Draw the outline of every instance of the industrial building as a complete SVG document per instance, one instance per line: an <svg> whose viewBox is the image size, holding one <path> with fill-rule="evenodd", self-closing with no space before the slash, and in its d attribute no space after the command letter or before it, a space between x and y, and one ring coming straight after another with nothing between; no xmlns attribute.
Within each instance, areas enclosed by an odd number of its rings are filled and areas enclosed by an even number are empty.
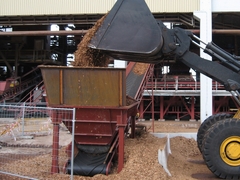
<svg viewBox="0 0 240 180"><path fill-rule="evenodd" d="M1 80L0 84L1 96L1 102L38 101L45 101L38 97L38 91L42 86L41 74L37 65L47 64L68 66L70 62L74 60L74 54L80 41L84 35L95 23L99 19L111 9L116 0L92 1L83 0L79 1L75 0L68 1L58 0L45 0L39 1L21 0L19 1L10 0L2 2L0 9L0 52ZM144 74L139 77L130 75L132 70L135 65L117 60L112 61L115 67L121 67L126 68L129 73L127 80L127 94L137 98L141 102L139 108L139 119L172 120L203 120L212 114L223 112L233 113L240 106L234 102L230 93L226 91L222 85L190 69L181 63L176 63L174 59L167 59L154 65L149 65ZM232 54L239 55L239 26L240 14L236 0L232 3L228 3L224 0L220 1L214 0L210 1L204 0L165 0L161 1L151 0L145 0L149 7L155 18L165 22L168 27L179 27L191 31L205 42L212 41L223 49ZM191 50L210 60L210 57L201 52L198 47L192 46Z"/></svg>
<svg viewBox="0 0 240 180"><path fill-rule="evenodd" d="M2 128L0 145L8 146L9 139L3 136L12 135L15 141L17 136L24 139L19 147L42 148L40 144L24 144L25 132L32 136L28 139L43 136L52 138L52 145L44 146L51 149L51 153L44 150L49 156L44 160L28 160L38 166L31 176L42 177L48 174L53 176L67 174L84 176L107 175L112 172L111 168L116 165L118 174L123 169L127 158L124 148L126 138L135 138L138 130L145 135L163 137L163 147L158 148L158 161L167 173L171 175L167 168L167 157L170 152L170 138L183 135L171 133L167 126L167 133L154 134L154 122L161 126L165 123L172 124L172 120L185 122L174 122L174 125L197 125L197 133L186 133L187 137L194 137L199 157L204 160L209 170L218 178L239 179L240 120L240 84L239 69L240 17L239 4L237 0L114 0L71 0L67 1L59 0L8 0L1 3L0 12L0 108L1 122L9 124ZM88 59L97 61L82 65L75 62L83 57L79 51L91 53ZM0 172L5 175L21 177L17 172L7 169ZM151 154L147 145L145 149L139 148L141 155L136 159L142 159L143 153ZM26 176L28 167L23 171L23 178L32 179ZM42 168L47 168L44 173L40 172ZM138 123L145 120L145 126ZM148 140L151 146L155 140ZM67 141L67 133L72 134ZM183 152L188 155L183 159L189 158L189 153ZM11 165L9 160L2 161ZM39 124L36 130L34 122ZM22 129L21 136L19 130L20 125ZM175 167L182 170L186 167ZM152 124L148 129L146 124ZM43 133L44 127L48 130ZM13 142L12 147L17 147ZM82 47L82 42L86 42Z"/></svg>

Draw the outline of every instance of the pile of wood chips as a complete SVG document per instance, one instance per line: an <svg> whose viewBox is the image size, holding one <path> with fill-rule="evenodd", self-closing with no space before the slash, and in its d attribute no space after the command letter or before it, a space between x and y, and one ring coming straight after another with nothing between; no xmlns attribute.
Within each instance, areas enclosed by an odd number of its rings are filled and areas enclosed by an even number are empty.
<svg viewBox="0 0 240 180"><path fill-rule="evenodd" d="M140 133L136 132L136 139L125 138L124 155L124 167L120 173L117 173L117 161L114 162L111 172L108 176L99 174L93 177L79 176L75 175L73 180L124 180L128 179L135 180L158 180L160 179L177 180L188 179L186 180L205 179L213 180L217 179L208 169L203 160L202 156L197 147L197 142L193 139L187 139L183 137L175 137L170 139L171 153L168 158L168 168L172 176L169 176L158 162L158 149L162 149L166 142L166 138L158 138L154 136L149 132L142 129ZM71 175L64 174L62 169L68 158L65 152L65 146L59 152L59 166L60 174L50 174L50 169L52 157L52 153L40 154L27 158L13 159L6 164L4 163L0 165L1 171L6 172L11 172L26 176L44 180L69 180ZM0 179L5 179L18 180L22 178L0 174ZM169 127L165 121L165 123L159 122L160 126L156 126L155 132L161 132L164 126ZM172 129L175 133L179 127L174 125ZM168 123L173 124L173 121Z"/></svg>

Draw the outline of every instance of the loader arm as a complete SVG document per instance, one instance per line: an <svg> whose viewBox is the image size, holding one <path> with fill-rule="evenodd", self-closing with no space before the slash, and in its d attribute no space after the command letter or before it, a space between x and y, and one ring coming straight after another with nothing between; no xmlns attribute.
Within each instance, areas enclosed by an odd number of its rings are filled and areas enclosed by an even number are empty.
<svg viewBox="0 0 240 180"><path fill-rule="evenodd" d="M207 60L192 52L189 49L191 42L200 47L200 45L195 41L193 39L201 40L196 37L191 33L180 28L168 29L165 27L162 28L164 42L162 52L165 58L168 54L172 55L178 60L182 62L191 68L199 72L220 83L224 85L226 90L230 91L235 91L240 90L240 75L238 74L239 70L239 62L231 56L229 54L212 43L207 44L204 50L207 54L217 58L221 63Z"/></svg>

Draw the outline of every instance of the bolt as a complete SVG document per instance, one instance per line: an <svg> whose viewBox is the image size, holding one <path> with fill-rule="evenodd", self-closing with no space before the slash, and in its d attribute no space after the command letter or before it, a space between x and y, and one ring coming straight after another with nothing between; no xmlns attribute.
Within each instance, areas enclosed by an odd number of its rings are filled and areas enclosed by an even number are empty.
<svg viewBox="0 0 240 180"><path fill-rule="evenodd" d="M182 51L180 51L179 50L178 55L182 55Z"/></svg>
<svg viewBox="0 0 240 180"><path fill-rule="evenodd" d="M171 50L175 50L176 49L176 45L173 43L169 43L169 47Z"/></svg>

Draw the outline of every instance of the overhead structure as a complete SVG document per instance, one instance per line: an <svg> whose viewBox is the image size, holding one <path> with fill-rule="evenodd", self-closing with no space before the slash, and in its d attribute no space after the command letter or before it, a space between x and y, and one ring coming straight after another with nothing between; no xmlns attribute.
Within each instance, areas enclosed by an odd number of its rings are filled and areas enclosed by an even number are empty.
<svg viewBox="0 0 240 180"><path fill-rule="evenodd" d="M18 75L23 70L25 74L32 67L44 63L63 65L68 65L74 59L73 54L82 37L93 24L111 9L115 2L114 0L105 0L100 2L96 0L89 6L89 1L85 0L81 1L71 0L67 2L62 0L56 2L56 0L42 1L37 2L37 5L26 0L21 0L17 2L10 0L3 3L0 9L0 25L2 32L0 32L0 44L1 42L0 62L1 66L7 66L7 77L11 76L13 72ZM238 23L240 20L240 14L235 5L239 2L235 0L231 0L227 3L223 1L212 0L212 7L208 6L209 1L191 0L177 0L173 3L169 1L155 1L145 0L156 20L170 23L173 28L179 26L191 31L197 35L200 33L200 21L194 17L194 12L200 12L204 11L204 5L212 14L212 26L213 40L227 50L232 51L232 47L235 46L234 53L238 55L237 48L239 39L238 36L240 27ZM159 89L154 89L155 99L157 99L154 110L150 110L144 111L142 118L149 119L149 114L154 111L156 119L199 119L199 107L196 107L199 103L199 95L190 97L194 99L196 113L192 113L191 118L187 115L178 115L181 111L185 111L180 107L186 107L182 101L178 101L181 105L178 110L170 111L170 109L177 109L175 108L161 107L168 102L167 97L159 97ZM209 104L208 111L212 109L210 104L213 104L213 113L218 112L218 107L232 109L236 108L236 106L229 97L229 95L224 96L223 90L218 90L212 92L213 98L213 103L201 102L203 106L201 109L205 108L204 104ZM161 81L160 76L168 76L170 80L172 76L178 76L184 72L189 80L189 74L188 70L178 73L171 63L174 59L166 59L165 63L154 67L160 71L154 70L155 81ZM56 23L59 27L59 31L51 31L49 26ZM167 74L160 73L166 66L170 67L171 71ZM215 84L208 86L207 92L209 97L211 88L215 89ZM150 94L145 92L145 104L147 104ZM180 89L176 95L185 99L189 97L183 97ZM210 112L203 110L201 116L207 116ZM194 88L196 93L190 92L193 94L198 94L199 88ZM178 83L183 83L180 77ZM11 71L14 66L19 67ZM126 62L120 66L126 66ZM198 75L194 78L199 80ZM166 112L161 109L168 109ZM8 32L10 27L12 32ZM167 94L172 93L167 90ZM25 6L27 2L29 6ZM75 26L68 26L72 24ZM171 84L173 82L166 82Z"/></svg>

